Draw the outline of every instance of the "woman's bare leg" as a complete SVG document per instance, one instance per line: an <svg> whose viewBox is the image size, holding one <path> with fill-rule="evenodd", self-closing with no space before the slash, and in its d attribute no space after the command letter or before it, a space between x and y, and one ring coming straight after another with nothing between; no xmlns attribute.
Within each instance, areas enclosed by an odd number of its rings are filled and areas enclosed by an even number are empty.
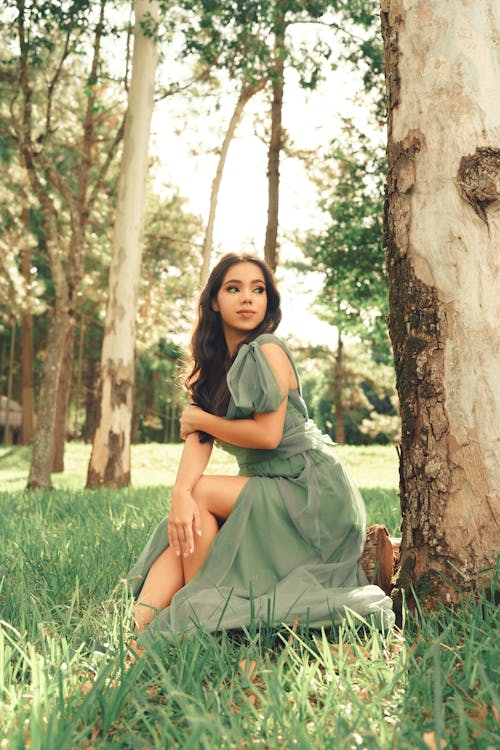
<svg viewBox="0 0 500 750"><path fill-rule="evenodd" d="M211 545L218 531L218 520L224 520L229 516L240 493L249 477L231 476L209 476L203 475L192 490L192 494L199 507L201 520L202 535L194 537L194 552L182 560L185 584L189 582L199 571L205 559Z"/></svg>
<svg viewBox="0 0 500 750"><path fill-rule="evenodd" d="M142 631L154 618L157 613L167 607L176 592L193 578L199 570L219 529L218 519L225 520L229 515L241 491L248 480L248 477L212 476L202 476L193 489L193 497L199 506L202 535L194 537L194 552L185 558L176 555L173 547L167 547L154 562L149 571L134 609L134 618L137 631Z"/></svg>
<svg viewBox="0 0 500 750"><path fill-rule="evenodd" d="M184 573L181 559L176 554L172 547L167 547L152 564L144 583L134 608L134 618L136 629L141 632L154 618L157 612L168 606L173 596L184 584Z"/></svg>

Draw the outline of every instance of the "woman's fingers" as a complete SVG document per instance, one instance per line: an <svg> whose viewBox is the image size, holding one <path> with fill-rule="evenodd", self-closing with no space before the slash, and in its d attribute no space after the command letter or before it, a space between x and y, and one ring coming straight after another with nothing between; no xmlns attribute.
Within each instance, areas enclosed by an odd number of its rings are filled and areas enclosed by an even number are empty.
<svg viewBox="0 0 500 750"><path fill-rule="evenodd" d="M180 420L180 433L182 439L186 439L186 437L197 429L194 423L193 418L193 414L191 409L185 409L181 415Z"/></svg>
<svg viewBox="0 0 500 750"><path fill-rule="evenodd" d="M181 555L181 549L178 536L177 530L174 524L171 519L169 519L168 526L168 536L170 545L172 546L177 556Z"/></svg>
<svg viewBox="0 0 500 750"><path fill-rule="evenodd" d="M185 440L190 433L190 432L185 423L181 417L180 424L180 433L181 439Z"/></svg>
<svg viewBox="0 0 500 750"><path fill-rule="evenodd" d="M192 527L192 523L181 522L169 519L168 532L169 541L178 556L182 554L185 557L193 553L194 549L194 541Z"/></svg>
<svg viewBox="0 0 500 750"><path fill-rule="evenodd" d="M184 534L184 544L181 543L184 558L193 553L194 549L194 544L192 528L192 524L188 524L183 528Z"/></svg>
<svg viewBox="0 0 500 750"><path fill-rule="evenodd" d="M196 535L200 536L202 535L201 522L201 516L198 508L197 507L194 511L193 516L193 525L192 523L193 530Z"/></svg>

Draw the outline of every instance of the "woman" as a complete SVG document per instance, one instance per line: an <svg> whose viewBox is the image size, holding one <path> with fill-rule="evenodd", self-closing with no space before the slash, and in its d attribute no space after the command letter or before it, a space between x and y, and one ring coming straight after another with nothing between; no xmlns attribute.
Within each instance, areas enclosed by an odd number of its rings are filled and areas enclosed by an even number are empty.
<svg viewBox="0 0 500 750"><path fill-rule="evenodd" d="M273 334L281 319L280 299L271 271L265 262L255 256L228 254L215 266L200 299L199 318L192 340L193 367L186 383L191 404L181 415L181 434L185 444L173 490L169 517L158 526L129 575L137 599L134 613L137 629L142 632L151 622L164 634L189 631L200 626L213 630L242 627L256 619L276 623L298 621L329 624L348 608L362 615L376 614L384 625L393 624L391 601L378 586L368 584L358 562L366 535L364 503L328 446L329 442L308 418L295 363L285 344ZM214 439L239 460L240 476L204 476Z"/></svg>

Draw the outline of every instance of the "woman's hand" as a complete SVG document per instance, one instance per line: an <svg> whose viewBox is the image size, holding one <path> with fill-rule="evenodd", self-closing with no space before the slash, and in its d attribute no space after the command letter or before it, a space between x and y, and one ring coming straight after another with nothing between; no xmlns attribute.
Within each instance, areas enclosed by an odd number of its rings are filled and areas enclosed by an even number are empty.
<svg viewBox="0 0 500 750"><path fill-rule="evenodd" d="M201 525L199 509L196 502L192 496L191 491L187 489L179 489L174 486L172 493L172 499L168 522L168 534L169 542L178 556L182 554L185 558L194 552L194 533L201 537Z"/></svg>
<svg viewBox="0 0 500 750"><path fill-rule="evenodd" d="M180 418L180 434L182 439L186 439L187 436L192 433L203 429L201 426L201 418L205 413L201 408L191 405L184 410Z"/></svg>

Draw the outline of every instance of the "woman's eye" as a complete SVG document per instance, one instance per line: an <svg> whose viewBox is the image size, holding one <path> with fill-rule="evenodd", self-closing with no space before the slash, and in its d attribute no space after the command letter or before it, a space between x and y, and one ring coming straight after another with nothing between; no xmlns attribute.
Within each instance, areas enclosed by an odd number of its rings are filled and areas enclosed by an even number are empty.
<svg viewBox="0 0 500 750"><path fill-rule="evenodd" d="M237 286L229 286L226 288L228 292L238 292L239 290Z"/></svg>
<svg viewBox="0 0 500 750"><path fill-rule="evenodd" d="M255 292L259 294L263 294L265 291L265 287L256 287L254 290Z"/></svg>

